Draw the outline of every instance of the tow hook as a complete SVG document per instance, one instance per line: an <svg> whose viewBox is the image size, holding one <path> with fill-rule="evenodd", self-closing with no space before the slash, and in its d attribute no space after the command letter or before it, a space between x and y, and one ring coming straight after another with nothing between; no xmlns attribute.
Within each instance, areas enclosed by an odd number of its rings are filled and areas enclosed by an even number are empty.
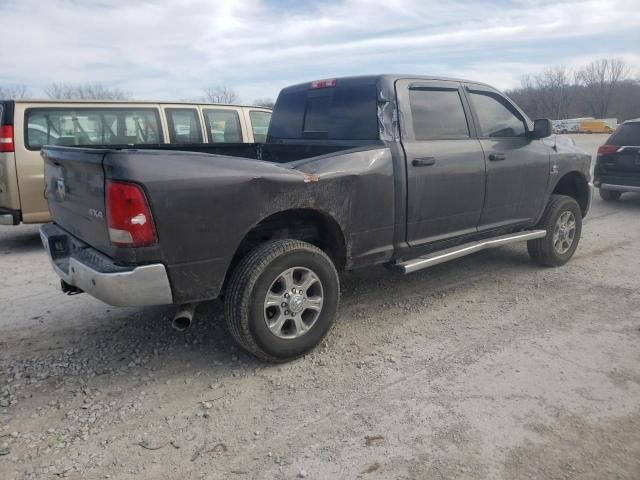
<svg viewBox="0 0 640 480"><path fill-rule="evenodd" d="M172 321L172 326L175 330L179 331L183 331L187 329L191 325L198 303L190 303L188 304L184 304L179 307Z"/></svg>

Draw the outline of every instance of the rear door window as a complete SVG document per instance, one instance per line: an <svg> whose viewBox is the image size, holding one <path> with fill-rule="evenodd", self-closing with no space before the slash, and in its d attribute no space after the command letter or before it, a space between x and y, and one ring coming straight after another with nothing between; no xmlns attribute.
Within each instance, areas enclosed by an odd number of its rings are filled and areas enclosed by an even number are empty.
<svg viewBox="0 0 640 480"><path fill-rule="evenodd" d="M478 118L481 136L486 137L523 137L527 134L524 121L513 107L504 99L498 95L493 93L477 91L471 91L470 96Z"/></svg>
<svg viewBox="0 0 640 480"><path fill-rule="evenodd" d="M229 109L205 109L204 113L206 128L209 135L209 143L242 143L243 141L241 126L239 116L237 111Z"/></svg>
<svg viewBox="0 0 640 480"><path fill-rule="evenodd" d="M271 114L270 112L252 110L249 113L252 131L253 133L254 141L258 143L264 143L266 140Z"/></svg>
<svg viewBox="0 0 640 480"><path fill-rule="evenodd" d="M170 142L179 144L202 143L202 134L200 122L198 116L198 112L196 109L182 108L165 108L169 129Z"/></svg>
<svg viewBox="0 0 640 480"><path fill-rule="evenodd" d="M82 108L72 109L50 108L27 109L26 117L25 144L31 150L38 149L47 144L77 146L104 145L157 144L162 142L159 114L156 109L138 109L112 108L104 109Z"/></svg>
<svg viewBox="0 0 640 480"><path fill-rule="evenodd" d="M616 131L611 136L607 142L608 145L627 146L640 146L640 123L629 123L620 125Z"/></svg>
<svg viewBox="0 0 640 480"><path fill-rule="evenodd" d="M469 129L462 102L457 89L423 88L411 88L409 92L410 104L415 140L460 139L469 138Z"/></svg>

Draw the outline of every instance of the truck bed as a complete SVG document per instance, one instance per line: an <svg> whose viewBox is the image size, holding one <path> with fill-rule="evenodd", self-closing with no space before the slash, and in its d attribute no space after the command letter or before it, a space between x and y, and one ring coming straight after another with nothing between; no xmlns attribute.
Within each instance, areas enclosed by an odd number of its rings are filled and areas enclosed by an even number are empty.
<svg viewBox="0 0 640 480"><path fill-rule="evenodd" d="M204 144L200 143L192 144L155 144L123 145L117 146L111 145L83 147L78 148L102 150L126 150L130 151L147 150L192 152L245 158L268 161L276 163L288 163L312 157L329 154L361 146L363 142L333 142L329 143L325 142L319 143L272 143L268 144L260 143L234 143ZM365 142L370 145L373 142Z"/></svg>
<svg viewBox="0 0 640 480"><path fill-rule="evenodd" d="M159 261L169 265L186 263L185 269L200 261L204 262L202 269L211 270L209 263L224 260L224 269L243 236L256 223L285 208L325 208L347 218L353 213L357 218L348 221L357 226L363 223L392 229L393 188L390 153L382 143L373 142L363 145L354 144L276 144L174 145L110 148L91 148L47 146L42 149L45 166L45 193L53 222L77 239L113 259L120 265L145 264ZM142 186L154 216L155 227L160 243L137 248L119 248L110 242L106 219L105 186L106 180L131 182ZM381 202L381 207L363 215L362 207ZM351 190L361 183L368 185L356 193ZM357 199L344 203L348 191ZM370 188L372 183L381 183L378 190ZM365 180L365 172L373 177ZM213 252L221 257L210 258Z"/></svg>

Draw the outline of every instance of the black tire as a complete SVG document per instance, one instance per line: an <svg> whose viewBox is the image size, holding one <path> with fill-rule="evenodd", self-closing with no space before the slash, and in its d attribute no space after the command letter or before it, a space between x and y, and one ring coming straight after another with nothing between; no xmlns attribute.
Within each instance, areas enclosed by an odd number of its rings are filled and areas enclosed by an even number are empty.
<svg viewBox="0 0 640 480"><path fill-rule="evenodd" d="M544 229L548 232L546 237L528 241L527 246L530 257L536 262L541 265L551 267L556 267L565 264L573 255L578 245L580 239L582 224L582 214L579 205L573 198L562 195L552 195L543 215L542 219L538 226L539 229ZM566 212L572 212L575 222L575 231L571 245L566 252L559 252L554 245L554 230L559 218Z"/></svg>
<svg viewBox="0 0 640 480"><path fill-rule="evenodd" d="M338 274L332 261L323 251L308 243L299 240L283 239L270 241L259 246L250 252L240 261L229 280L225 302L225 312L226 322L231 334L241 347L259 358L273 362L282 362L292 360L303 355L311 350L322 341L332 326L336 316L340 291ZM302 267L311 271L317 276L321 283L323 302L320 312L310 329L297 338L281 338L271 331L265 319L265 298L273 283L283 271L296 267Z"/></svg>
<svg viewBox="0 0 640 480"><path fill-rule="evenodd" d="M612 190L608 190L600 188L599 191L600 197L605 201L617 201L621 198L622 192Z"/></svg>

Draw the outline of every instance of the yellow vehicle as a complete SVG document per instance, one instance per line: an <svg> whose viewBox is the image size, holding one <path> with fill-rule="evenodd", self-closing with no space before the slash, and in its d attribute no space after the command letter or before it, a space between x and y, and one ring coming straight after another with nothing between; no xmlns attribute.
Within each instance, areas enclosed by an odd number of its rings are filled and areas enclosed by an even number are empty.
<svg viewBox="0 0 640 480"><path fill-rule="evenodd" d="M585 120L580 122L579 127L577 133L588 133L590 134L595 133L612 133L613 129L606 124L604 120Z"/></svg>

